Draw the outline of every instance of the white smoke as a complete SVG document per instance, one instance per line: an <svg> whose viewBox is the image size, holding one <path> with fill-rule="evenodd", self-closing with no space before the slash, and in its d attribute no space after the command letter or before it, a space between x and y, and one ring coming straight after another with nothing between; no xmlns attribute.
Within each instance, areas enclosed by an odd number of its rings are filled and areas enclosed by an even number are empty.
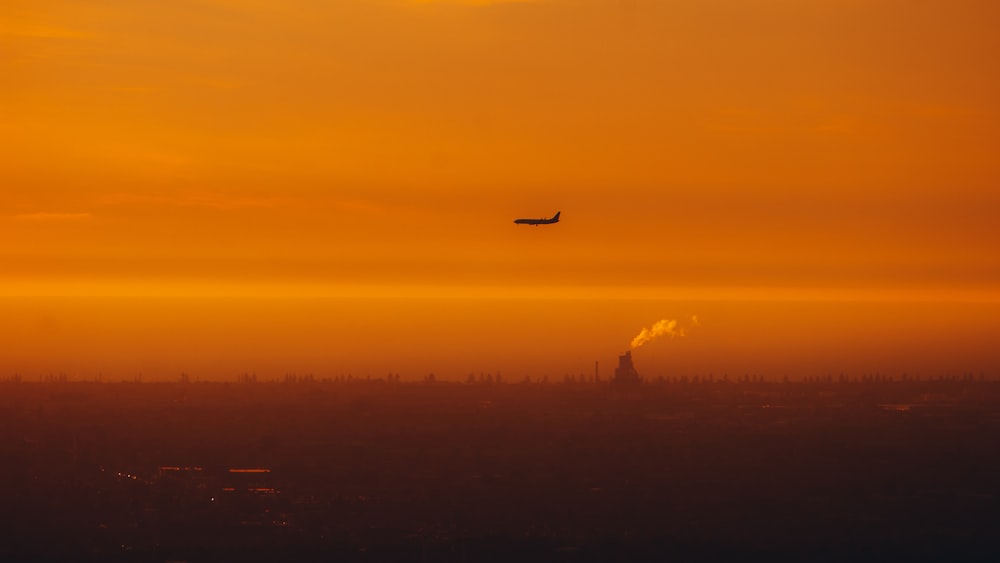
<svg viewBox="0 0 1000 563"><path fill-rule="evenodd" d="M674 320L663 319L657 322L649 328L643 328L640 332L631 342L631 349L635 349L660 336L667 335L672 338L686 336L686 329L678 326L678 321ZM696 315L692 315L690 322L690 326L700 326Z"/></svg>

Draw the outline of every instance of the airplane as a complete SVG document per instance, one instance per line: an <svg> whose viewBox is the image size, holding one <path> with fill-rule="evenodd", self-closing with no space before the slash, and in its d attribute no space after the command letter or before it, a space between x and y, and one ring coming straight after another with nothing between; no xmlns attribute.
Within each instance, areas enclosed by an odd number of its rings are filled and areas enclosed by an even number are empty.
<svg viewBox="0 0 1000 563"><path fill-rule="evenodd" d="M514 220L514 224L526 224L536 226L546 224L551 224L559 222L560 212L557 212L551 219L547 218L537 219L529 219L523 218Z"/></svg>

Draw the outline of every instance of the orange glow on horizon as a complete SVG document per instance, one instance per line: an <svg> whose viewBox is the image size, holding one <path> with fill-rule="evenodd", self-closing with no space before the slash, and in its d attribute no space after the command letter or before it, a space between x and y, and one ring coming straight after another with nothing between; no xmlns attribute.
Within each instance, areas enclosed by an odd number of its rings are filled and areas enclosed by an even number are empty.
<svg viewBox="0 0 1000 563"><path fill-rule="evenodd" d="M11 312L0 339L15 346L0 356L0 376L70 372L75 378L146 373L167 381L189 371L220 377L248 369L342 372L405 370L416 378L436 369L459 379L469 370L581 372L599 356L610 361L649 322L711 311L697 338L648 344L636 364L696 367L751 351L744 368L781 372L823 362L853 366L853 345L874 365L899 366L917 341L928 351L927 365L1000 374L991 337L1000 296L1000 109L999 4L988 0L906 6L887 0L862 2L391 0L141 3L14 0L0 15L0 51L7 71L0 87L4 118L0 124L0 299ZM525 228L510 223L517 217L549 217L561 209L559 224ZM924 341L923 324L951 329L940 349ZM853 336L870 321L883 348ZM770 325L748 337L733 326ZM836 303L855 316L838 317Z"/></svg>

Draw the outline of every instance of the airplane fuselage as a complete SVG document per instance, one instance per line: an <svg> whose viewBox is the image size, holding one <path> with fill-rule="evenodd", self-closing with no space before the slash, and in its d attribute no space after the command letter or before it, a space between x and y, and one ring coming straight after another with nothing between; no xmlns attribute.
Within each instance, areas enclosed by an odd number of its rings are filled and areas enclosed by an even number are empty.
<svg viewBox="0 0 1000 563"><path fill-rule="evenodd" d="M514 224L524 224L538 226L538 225L551 224L559 222L559 217L561 212L558 212L551 218L531 219L527 218L523 218L514 220Z"/></svg>

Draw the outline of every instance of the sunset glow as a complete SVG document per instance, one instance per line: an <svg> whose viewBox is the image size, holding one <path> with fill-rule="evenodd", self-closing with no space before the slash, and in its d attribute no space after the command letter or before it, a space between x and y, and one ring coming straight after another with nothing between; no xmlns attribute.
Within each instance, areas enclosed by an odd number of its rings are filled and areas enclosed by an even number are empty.
<svg viewBox="0 0 1000 563"><path fill-rule="evenodd" d="M285 373L426 376L458 380L470 372L503 372L511 377L592 373L594 360L609 362L657 319L698 319L698 330L649 342L635 353L637 370L646 374L761 373L773 378L844 372L1000 373L1000 38L1000 4L990 0L908 3L894 1L414 0L186 0L175 2L15 0L0 8L0 194L0 342L0 376L66 373L73 379L176 380L181 372L202 380L231 380L244 371L275 379ZM559 209L561 222L537 227L511 224L517 217L549 217Z"/></svg>

